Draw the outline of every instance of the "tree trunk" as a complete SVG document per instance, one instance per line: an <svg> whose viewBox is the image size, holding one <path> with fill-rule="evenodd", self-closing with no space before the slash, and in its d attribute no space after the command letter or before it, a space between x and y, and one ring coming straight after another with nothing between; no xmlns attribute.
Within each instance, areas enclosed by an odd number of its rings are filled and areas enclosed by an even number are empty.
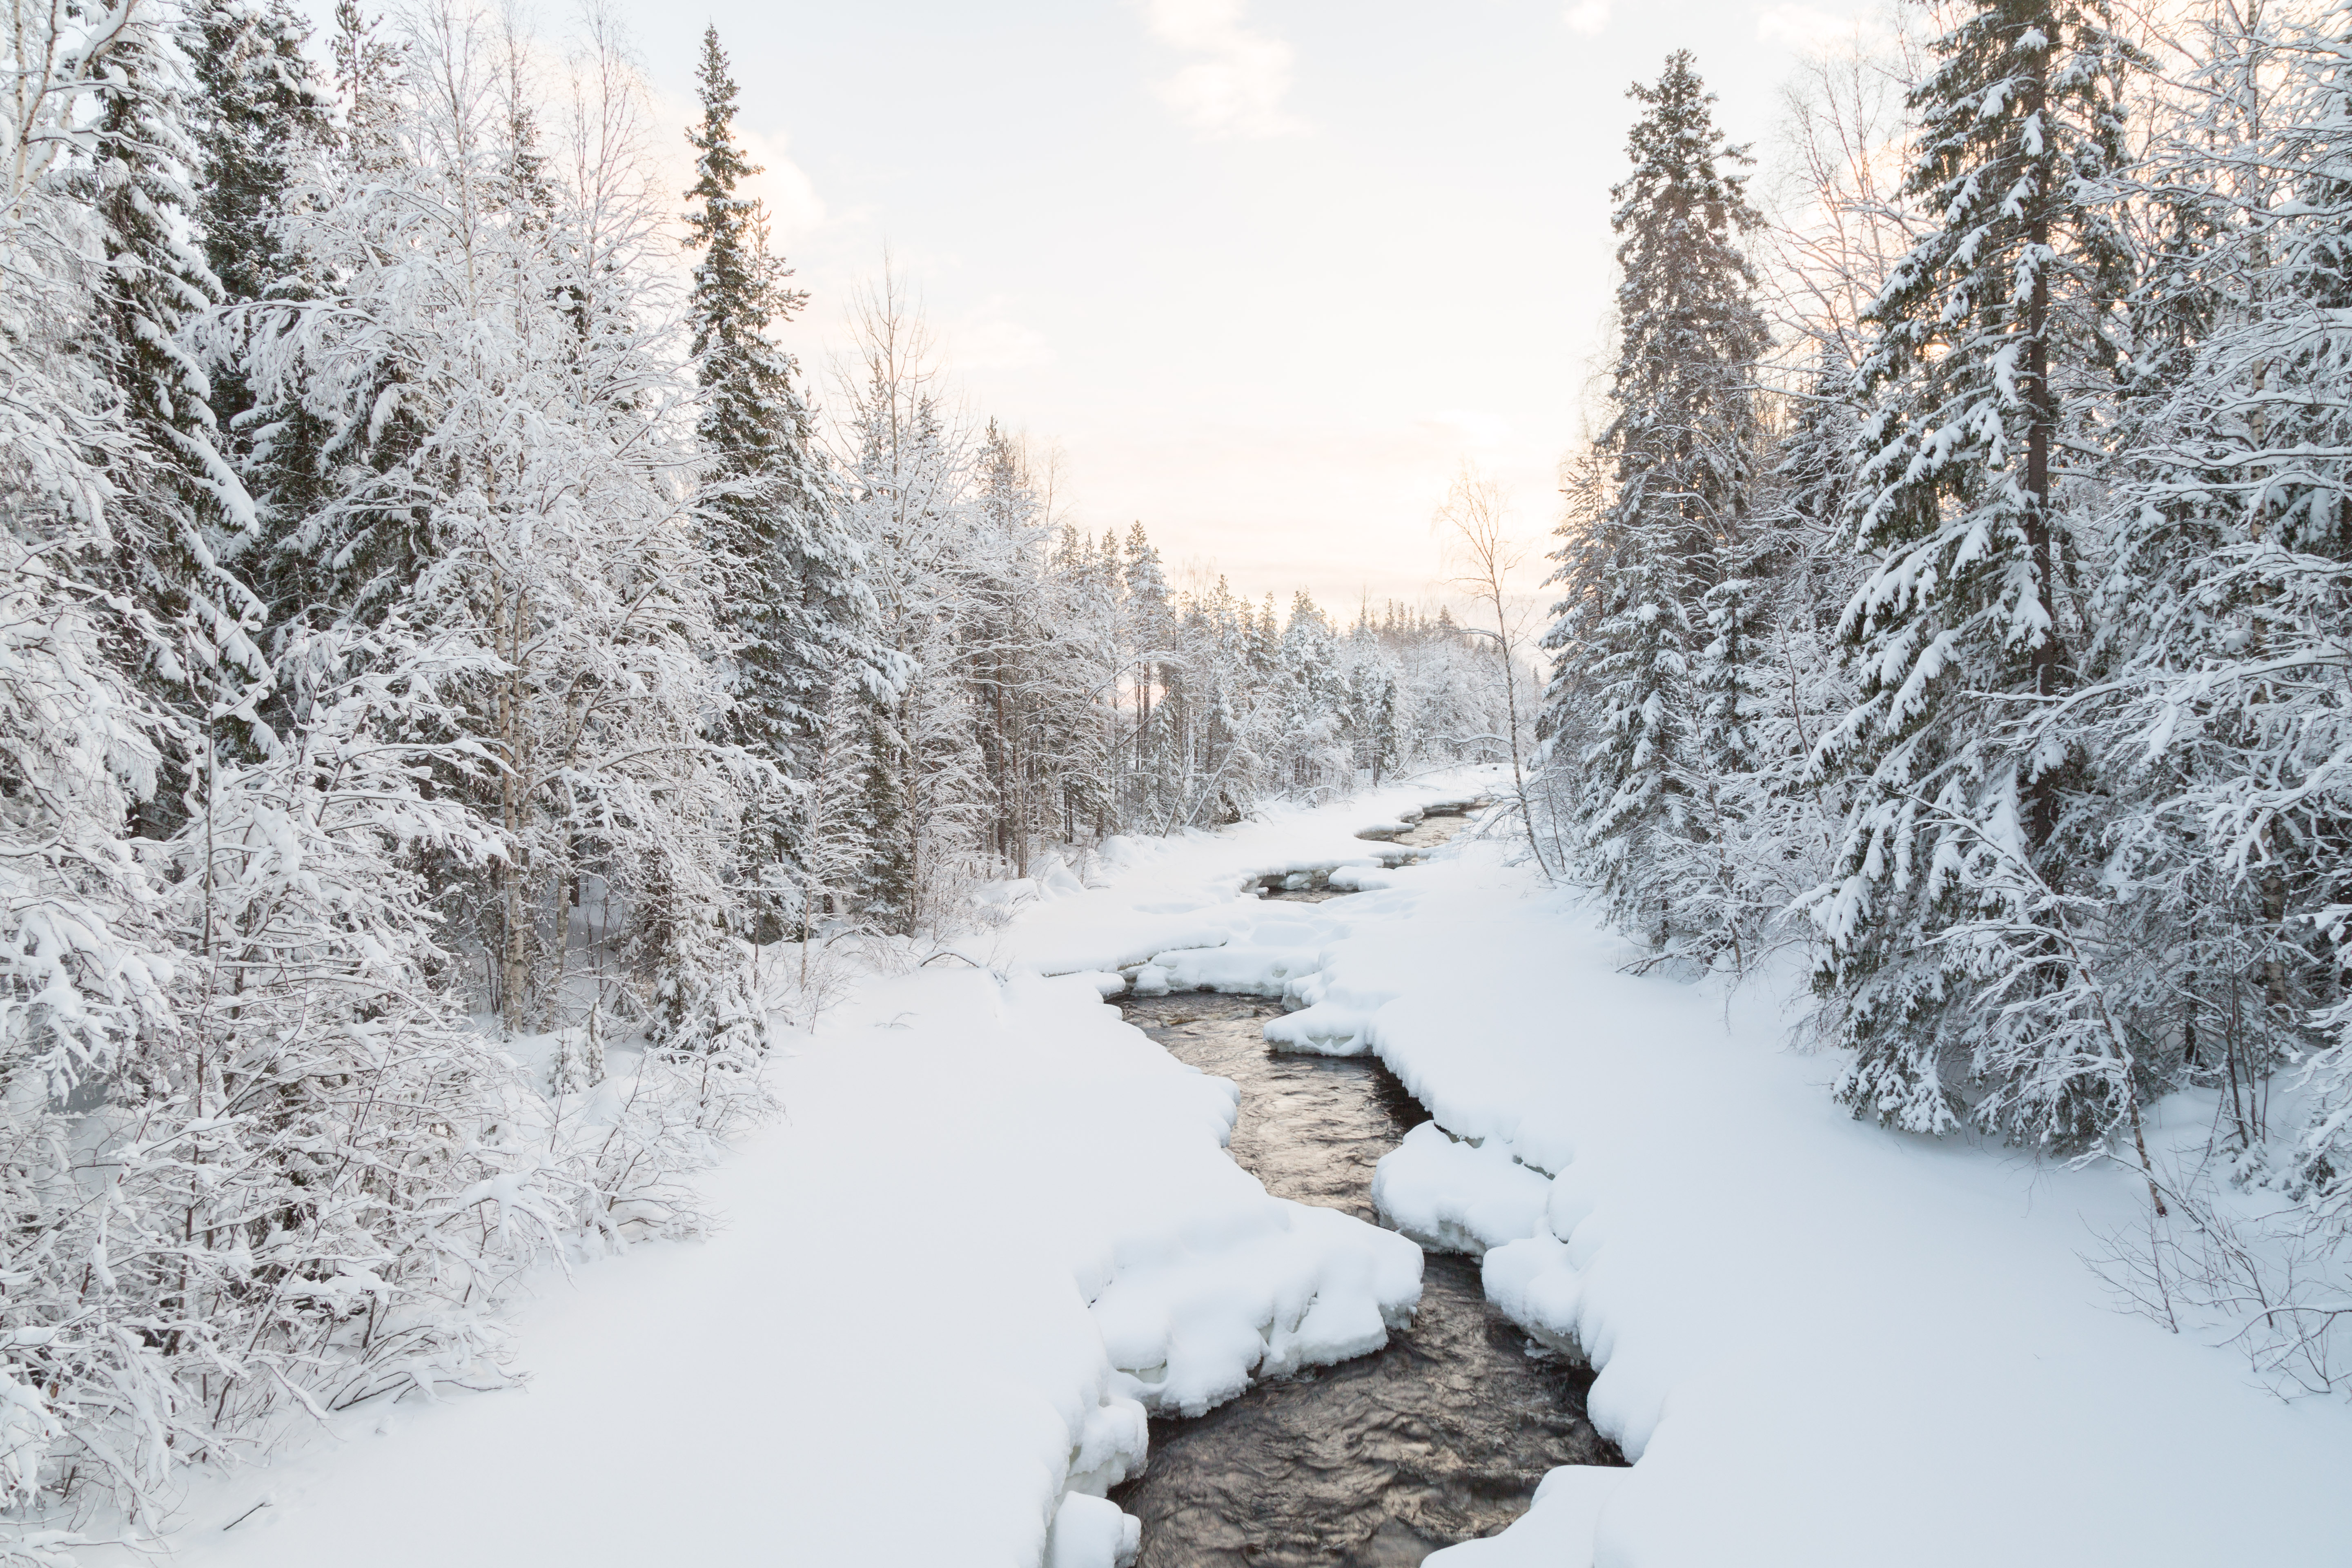
<svg viewBox="0 0 2352 1568"><path fill-rule="evenodd" d="M2062 650L2058 637L2053 530L2051 513L2051 460L2057 415L2049 380L2050 288L2046 263L2037 260L2027 311L2023 395L2027 416L2024 535L2045 628L2030 651L2032 692L2041 699L2056 695L2061 682ZM2045 771L2029 782L2026 825L2030 844L2038 848L2054 834L2057 811L2056 779ZM2042 182L2027 227L2028 245L2039 255L2048 251L2051 233L2049 205L2055 197L2050 183L2061 173L2046 154L2034 160ZM2044 115L2047 100L2046 53L2021 96L2020 119L2030 121Z"/></svg>

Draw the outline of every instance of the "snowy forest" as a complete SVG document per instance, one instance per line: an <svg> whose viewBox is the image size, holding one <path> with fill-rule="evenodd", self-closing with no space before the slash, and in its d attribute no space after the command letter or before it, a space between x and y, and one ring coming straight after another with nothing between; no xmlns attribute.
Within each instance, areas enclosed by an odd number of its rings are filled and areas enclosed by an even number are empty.
<svg viewBox="0 0 2352 1568"><path fill-rule="evenodd" d="M13 8L0 246L0 422L8 526L0 535L0 1146L9 1237L0 1271L0 1500L34 1520L113 1506L137 1521L181 1467L264 1443L274 1426L440 1378L485 1386L501 1377L487 1305L527 1265L698 1223L681 1178L764 1104L758 1067L772 1021L815 1005L833 943L904 951L980 915L982 887L1078 862L1108 837L1233 822L1269 797L1313 797L1509 745L1495 645L1393 603L1347 616L1174 584L1141 524L1094 536L1056 508L1049 463L950 396L901 279L854 303L863 353L820 390L779 337L804 304L745 180L736 81L715 30L703 40L691 190L657 183L652 102L622 37L600 19L552 44L480 7L432 5L382 21L345 0L319 38L283 0Z"/></svg>
<svg viewBox="0 0 2352 1568"><path fill-rule="evenodd" d="M1080 517L1056 451L963 400L907 277L887 262L854 299L812 300L758 200L737 75L717 26L702 33L693 121L667 121L619 24L596 8L559 37L469 0L308 17L289 0L12 1L0 216L0 1563L66 1564L93 1519L160 1538L178 1487L368 1402L514 1381L502 1307L526 1275L713 1226L694 1179L779 1107L769 1065L860 973L916 974L1041 886L1077 891L1129 840L1173 840L1476 763L1498 800L1471 831L1554 889L1590 893L1651 974L1696 989L1810 976L1799 1043L1836 1061L1824 1092L1872 1127L2126 1169L2151 1223L2092 1262L2128 1308L2170 1326L2220 1321L2270 1388L2341 1391L2352 1299L2352 11L2204 0L2147 16L2076 0L1932 0L1884 38L1812 56L1774 127L1727 127L1689 51L1635 89L1612 226L1621 280L1570 457L1533 637L1502 495L1466 467L1436 514L1461 571L1449 604L1279 602L1164 556L1142 521ZM2151 1152L2158 1102L2195 1094L2214 1111L2198 1160ZM856 353L807 364L791 348L811 310L846 315Z"/></svg>
<svg viewBox="0 0 2352 1568"><path fill-rule="evenodd" d="M1536 852L1604 894L1615 920L1662 966L1744 973L1790 946L1811 963L1817 1037L1843 1053L1833 1093L1858 1116L1918 1134L1975 1126L2056 1156L2132 1167L2165 1240L2105 1266L2137 1303L2168 1322L2193 1305L2235 1319L2260 1369L2304 1388L2335 1385L2352 1240L2352 30L2343 11L2219 0L2152 21L2096 5L1938 5L1915 41L1819 60L1791 101L1781 189L1760 193L1685 53L1643 87L1613 220L1622 276L1603 428L1565 469ZM2183 1177L2150 1163L2144 1109L2182 1089L2215 1097L2207 1157ZM2256 1226L2215 1201L2221 1190L2270 1194Z"/></svg>

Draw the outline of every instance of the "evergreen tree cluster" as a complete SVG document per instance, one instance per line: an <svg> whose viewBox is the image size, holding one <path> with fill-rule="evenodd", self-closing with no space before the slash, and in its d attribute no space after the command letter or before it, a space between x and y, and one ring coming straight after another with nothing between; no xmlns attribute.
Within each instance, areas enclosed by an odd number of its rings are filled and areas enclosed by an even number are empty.
<svg viewBox="0 0 2352 1568"><path fill-rule="evenodd" d="M1177 589L1142 525L1095 535L1061 518L1051 500L1052 478L1019 440L993 423L960 430L942 413L917 322L887 286L868 311L862 370L840 398L836 498L853 539L865 542L879 652L865 668L897 672L837 676L825 759L797 773L803 841L827 847L790 871L806 887L793 919L815 925L846 917L898 936L947 929L971 912L968 895L980 881L1032 871L1121 834L1160 834L1238 821L1267 798L1325 799L1400 773L1501 754L1503 694L1490 658L1451 619L1390 604L1376 619L1367 605L1345 632L1305 594L1251 605L1226 584Z"/></svg>
<svg viewBox="0 0 2352 1568"><path fill-rule="evenodd" d="M1813 181L1776 236L1746 197L1746 152L1722 137L1686 53L1645 86L1619 205L1621 334L1607 432L1580 468L1558 544L1543 790L1572 862L1659 963L1741 971L1790 941L1811 953L1819 1022L1845 1061L1834 1093L1857 1114L1922 1134L1976 1126L2075 1158L2117 1158L2144 1180L2156 1217L2223 1226L2200 1180L2273 1193L2294 1268L2210 1286L2214 1301L2256 1300L2265 1370L2321 1385L2352 1233L2352 894L2347 883L2352 580L2344 287L2352 100L2342 12L2217 5L2131 26L2091 0L2000 0L1948 13L1908 92L1899 188L1863 166L1876 137L1846 134L1856 163ZM2146 1107L2173 1093L2214 1100L2213 1156L2196 1177L2150 1156Z"/></svg>

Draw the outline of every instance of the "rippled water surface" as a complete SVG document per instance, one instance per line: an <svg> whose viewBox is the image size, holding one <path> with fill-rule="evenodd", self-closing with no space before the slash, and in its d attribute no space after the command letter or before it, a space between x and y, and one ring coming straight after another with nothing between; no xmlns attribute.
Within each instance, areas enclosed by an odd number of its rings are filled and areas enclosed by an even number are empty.
<svg viewBox="0 0 2352 1568"><path fill-rule="evenodd" d="M1113 1495L1144 1524L1140 1568L1234 1564L1390 1565L1417 1563L1437 1547L1496 1532L1522 1512L1541 1475L1559 1464L1615 1462L1614 1452L1583 1417L1588 1374L1540 1352L1484 1301L1475 1262L1431 1254L1416 1324L1372 1356L1261 1386L1200 1418L1153 1421L1148 1472ZM1181 1058L1240 1084L1241 1111L1232 1152L1276 1194L1374 1217L1369 1186L1376 1161L1427 1114L1376 1060L1274 1054L1259 1031L1279 1005L1259 998L1189 994L1127 1002L1127 1016Z"/></svg>

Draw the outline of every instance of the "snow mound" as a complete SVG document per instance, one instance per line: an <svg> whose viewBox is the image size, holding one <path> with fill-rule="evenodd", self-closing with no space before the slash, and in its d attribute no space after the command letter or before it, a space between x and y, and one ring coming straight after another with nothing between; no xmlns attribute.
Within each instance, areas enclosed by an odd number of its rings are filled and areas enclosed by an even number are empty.
<svg viewBox="0 0 2352 1568"><path fill-rule="evenodd" d="M1377 1015L1395 996L1392 991L1361 985L1335 985L1331 967L1332 947L1326 947L1321 963L1289 976L1282 993L1288 1016L1268 1023L1265 1037L1278 1048L1311 1054L1350 1056L1378 1049ZM1389 913L1377 900L1365 900L1365 913Z"/></svg>
<svg viewBox="0 0 2352 1568"><path fill-rule="evenodd" d="M1105 1499L1075 1493L1065 1499L1056 1513L1048 1540L1044 1568L1121 1568L1133 1561L1139 1549L1140 1522Z"/></svg>
<svg viewBox="0 0 2352 1568"><path fill-rule="evenodd" d="M1549 1349L1578 1359L1583 1358L1576 1331L1581 1283L1570 1260L1568 1247L1544 1229L1535 1235L1505 1243L1487 1251L1481 1266L1484 1293L1507 1318Z"/></svg>
<svg viewBox="0 0 2352 1568"><path fill-rule="evenodd" d="M1334 1363L1381 1349L1390 1329L1409 1325L1421 1293L1422 1253L1408 1241L1339 1212L1269 1198L1265 1208L1246 1215L1223 1215L1214 1234L1128 1244L1116 1278L1094 1300L1092 1310L1120 1392L1156 1414L1200 1415L1244 1392L1255 1379L1288 1375L1307 1366Z"/></svg>
<svg viewBox="0 0 2352 1568"><path fill-rule="evenodd" d="M1366 1010L1323 1006L1268 1020L1262 1030L1266 1040L1279 1049L1299 1053L1342 1057L1361 1055L1370 1047L1371 1012Z"/></svg>
<svg viewBox="0 0 2352 1568"><path fill-rule="evenodd" d="M1542 1223L1549 1193L1549 1179L1517 1162L1498 1140L1481 1146L1455 1140L1435 1122L1425 1122L1410 1131L1399 1147L1377 1163L1371 1193L1381 1215L1419 1244L1433 1249L1478 1255L1506 1243L1533 1236Z"/></svg>
<svg viewBox="0 0 2352 1568"><path fill-rule="evenodd" d="M1555 1468L1539 1484L1528 1511L1500 1535L1461 1543L1437 1552L1423 1560L1424 1568L1591 1568L1595 1554L1595 1540L1603 1509L1631 1472L1622 1468L1579 1466Z"/></svg>
<svg viewBox="0 0 2352 1568"><path fill-rule="evenodd" d="M1286 981L1294 974L1314 968L1320 961L1319 948L1242 943L1210 949L1161 952L1152 962L1164 972L1171 989L1187 991L1212 991L1239 994L1282 995Z"/></svg>
<svg viewBox="0 0 2352 1568"><path fill-rule="evenodd" d="M1281 903L1269 906L1252 897L1231 898L1218 912L1221 927L1213 942L1190 938L1184 944L1157 951L1131 969L1133 994L1152 996L1173 991L1211 991L1234 994L1287 995L1297 981L1318 971L1331 943L1346 934L1348 925L1308 906Z"/></svg>

